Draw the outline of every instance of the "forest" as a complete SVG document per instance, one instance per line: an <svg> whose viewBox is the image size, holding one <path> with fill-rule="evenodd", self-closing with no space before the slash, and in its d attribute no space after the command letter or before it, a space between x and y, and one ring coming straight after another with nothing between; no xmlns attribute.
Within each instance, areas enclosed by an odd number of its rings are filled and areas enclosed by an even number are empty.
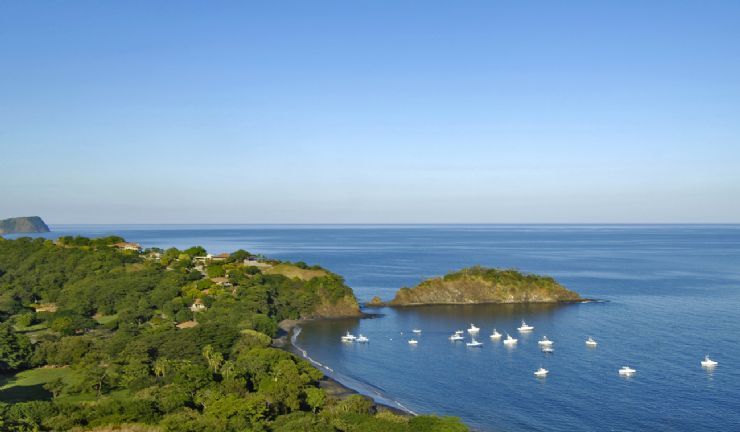
<svg viewBox="0 0 740 432"><path fill-rule="evenodd" d="M341 277L317 266L273 260L241 250L212 257L202 247L134 250L121 249L124 239L115 236L102 238L66 237L54 241L38 238L0 239L0 431L91 431L124 430L145 432L256 431L467 431L458 418L427 415L411 416L387 410L362 396L332 397L319 384L324 374L302 359L272 345L280 320L315 317L318 308L352 316L359 312L354 295Z"/></svg>

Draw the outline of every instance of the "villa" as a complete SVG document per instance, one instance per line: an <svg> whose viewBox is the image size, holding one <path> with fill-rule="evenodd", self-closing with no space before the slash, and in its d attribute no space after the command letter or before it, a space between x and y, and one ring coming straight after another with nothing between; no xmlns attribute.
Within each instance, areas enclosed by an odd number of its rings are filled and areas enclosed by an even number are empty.
<svg viewBox="0 0 740 432"><path fill-rule="evenodd" d="M137 243L125 242L119 242L112 245L112 246L120 250L130 251L134 251L138 252L141 251L142 247Z"/></svg>

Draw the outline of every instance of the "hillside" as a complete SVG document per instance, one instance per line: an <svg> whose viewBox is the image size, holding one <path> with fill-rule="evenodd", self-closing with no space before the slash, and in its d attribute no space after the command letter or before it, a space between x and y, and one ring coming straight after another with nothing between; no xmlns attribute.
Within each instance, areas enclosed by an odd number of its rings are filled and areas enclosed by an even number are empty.
<svg viewBox="0 0 740 432"><path fill-rule="evenodd" d="M29 233L34 233L49 232L50 230L44 221L39 216L33 216L29 217L18 217L0 220L0 234Z"/></svg>
<svg viewBox="0 0 740 432"><path fill-rule="evenodd" d="M413 288L402 288L397 292L395 297L389 304L393 306L406 306L436 304L514 303L547 303L577 301L581 299L578 294L567 289L550 277L522 273L515 270L490 269L481 267L471 267L439 277L426 280Z"/></svg>
<svg viewBox="0 0 740 432"><path fill-rule="evenodd" d="M269 265L294 276L264 273L255 263L264 264L245 251L209 256L203 248L130 250L120 237L99 238L63 237L55 242L43 239L0 240L0 430L35 431L145 430L154 432L259 431L286 432L305 430L328 432L358 431L435 432L468 430L457 419L428 416L407 417L382 410L360 395L336 398L319 386L323 373L298 357L270 346L280 321L305 317L334 317L360 314L354 295L340 276L318 267L303 269L304 263L288 264L270 259ZM314 272L305 280L298 276L294 267Z"/></svg>

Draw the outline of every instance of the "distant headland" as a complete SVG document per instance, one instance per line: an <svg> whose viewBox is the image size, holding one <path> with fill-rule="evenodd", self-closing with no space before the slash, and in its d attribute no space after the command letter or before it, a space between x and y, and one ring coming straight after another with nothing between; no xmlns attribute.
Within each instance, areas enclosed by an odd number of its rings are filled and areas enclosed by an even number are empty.
<svg viewBox="0 0 740 432"><path fill-rule="evenodd" d="M580 302L585 300L578 294L562 286L551 277L524 273L511 269L495 269L476 266L449 273L442 277L431 278L423 281L413 288L400 288L388 306L407 306L441 304L517 303L539 303ZM367 306L380 306L379 299L375 298Z"/></svg>
<svg viewBox="0 0 740 432"><path fill-rule="evenodd" d="M41 218L37 216L32 216L28 217L18 217L0 220L0 234L27 233L35 233L50 232L49 228Z"/></svg>

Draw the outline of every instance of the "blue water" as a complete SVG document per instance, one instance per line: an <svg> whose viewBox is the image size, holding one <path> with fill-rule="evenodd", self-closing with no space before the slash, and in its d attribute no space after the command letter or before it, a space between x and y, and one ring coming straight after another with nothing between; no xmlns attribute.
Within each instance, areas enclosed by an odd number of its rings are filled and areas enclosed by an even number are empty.
<svg viewBox="0 0 740 432"><path fill-rule="evenodd" d="M607 302L559 306L442 306L376 311L384 315L374 319L314 322L304 326L295 341L312 359L332 369L326 372L343 382L386 403L397 403L414 412L458 415L477 429L489 431L577 431L610 430L740 431L740 226L549 226L54 226L50 237L69 234L100 235L116 233L146 246L184 247L199 243L214 253L242 248L278 258L317 263L343 275L362 301L377 295L388 300L399 286L413 286L421 279L473 264L506 267L551 275L578 293ZM472 321L481 327L482 348L474 349L446 340L453 330L467 328ZM493 328L519 336L519 345L510 349L487 338ZM367 335L372 341L367 345L341 345L338 337L347 330ZM536 343L543 334L555 341L555 354L542 355ZM721 363L712 371L703 370L698 364L706 352ZM531 335L521 337L515 329L523 318L537 328ZM417 348L407 344L411 328L423 329ZM625 364L637 369L635 377L621 378L616 371ZM542 365L551 371L546 379L536 379L531 373ZM599 347L588 350L583 341L590 335L599 340Z"/></svg>

